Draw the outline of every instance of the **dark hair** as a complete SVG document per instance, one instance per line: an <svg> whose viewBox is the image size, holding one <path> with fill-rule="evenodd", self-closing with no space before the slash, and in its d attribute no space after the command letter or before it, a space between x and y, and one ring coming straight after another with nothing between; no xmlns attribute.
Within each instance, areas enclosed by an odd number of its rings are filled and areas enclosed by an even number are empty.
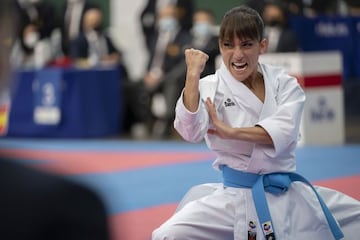
<svg viewBox="0 0 360 240"><path fill-rule="evenodd" d="M241 39L248 39L257 40L261 41L263 38L264 24L262 19L258 12L247 6L243 5L241 6L235 7L228 11L224 16L221 22L219 36L220 41L224 41L226 39L233 40L235 36Z"/></svg>

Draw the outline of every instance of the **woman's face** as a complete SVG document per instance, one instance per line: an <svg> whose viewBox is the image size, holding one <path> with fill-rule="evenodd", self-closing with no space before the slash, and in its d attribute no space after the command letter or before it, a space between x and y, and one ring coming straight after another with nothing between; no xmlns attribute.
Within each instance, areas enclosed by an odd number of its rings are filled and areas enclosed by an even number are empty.
<svg viewBox="0 0 360 240"><path fill-rule="evenodd" d="M267 44L267 40L263 39L260 43L258 40L246 39L241 40L235 35L233 41L225 38L223 41L219 40L219 46L222 56L223 61L225 65L234 78L240 81L244 81L253 73L257 71L259 55L265 52Z"/></svg>

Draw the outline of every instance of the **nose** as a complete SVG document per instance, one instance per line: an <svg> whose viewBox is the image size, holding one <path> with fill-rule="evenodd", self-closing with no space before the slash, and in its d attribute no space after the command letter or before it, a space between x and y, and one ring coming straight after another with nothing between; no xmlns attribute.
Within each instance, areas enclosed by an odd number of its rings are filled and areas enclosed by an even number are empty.
<svg viewBox="0 0 360 240"><path fill-rule="evenodd" d="M239 46L236 46L234 49L234 57L237 59L241 59L244 55L243 49Z"/></svg>

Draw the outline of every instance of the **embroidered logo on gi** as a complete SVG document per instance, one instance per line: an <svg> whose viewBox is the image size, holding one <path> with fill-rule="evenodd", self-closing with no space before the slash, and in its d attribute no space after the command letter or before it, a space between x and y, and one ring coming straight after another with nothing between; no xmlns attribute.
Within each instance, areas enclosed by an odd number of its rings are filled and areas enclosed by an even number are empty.
<svg viewBox="0 0 360 240"><path fill-rule="evenodd" d="M256 240L256 234L257 236L256 229L256 222L254 221L249 221L248 227L249 225L248 232L248 240Z"/></svg>
<svg viewBox="0 0 360 240"><path fill-rule="evenodd" d="M255 229L256 227L256 222L254 221L249 221L249 229Z"/></svg>
<svg viewBox="0 0 360 240"><path fill-rule="evenodd" d="M263 223L262 225L266 240L275 240L275 237L272 226L270 221Z"/></svg>
<svg viewBox="0 0 360 240"><path fill-rule="evenodd" d="M224 102L225 107L234 106L235 106L235 103L229 98L225 100L227 101Z"/></svg>
<svg viewBox="0 0 360 240"><path fill-rule="evenodd" d="M263 228L265 232L265 233L269 233L273 231L272 230L271 223L270 222L266 222L263 224Z"/></svg>

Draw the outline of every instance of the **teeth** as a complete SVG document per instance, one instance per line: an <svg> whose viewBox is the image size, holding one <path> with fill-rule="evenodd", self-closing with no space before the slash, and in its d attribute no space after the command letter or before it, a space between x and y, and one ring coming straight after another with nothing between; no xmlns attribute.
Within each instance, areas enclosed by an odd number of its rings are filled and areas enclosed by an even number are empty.
<svg viewBox="0 0 360 240"><path fill-rule="evenodd" d="M245 63L233 63L233 66L238 70L242 70L246 68L247 64Z"/></svg>
<svg viewBox="0 0 360 240"><path fill-rule="evenodd" d="M233 63L235 66L239 67L243 67L247 64L245 63Z"/></svg>

